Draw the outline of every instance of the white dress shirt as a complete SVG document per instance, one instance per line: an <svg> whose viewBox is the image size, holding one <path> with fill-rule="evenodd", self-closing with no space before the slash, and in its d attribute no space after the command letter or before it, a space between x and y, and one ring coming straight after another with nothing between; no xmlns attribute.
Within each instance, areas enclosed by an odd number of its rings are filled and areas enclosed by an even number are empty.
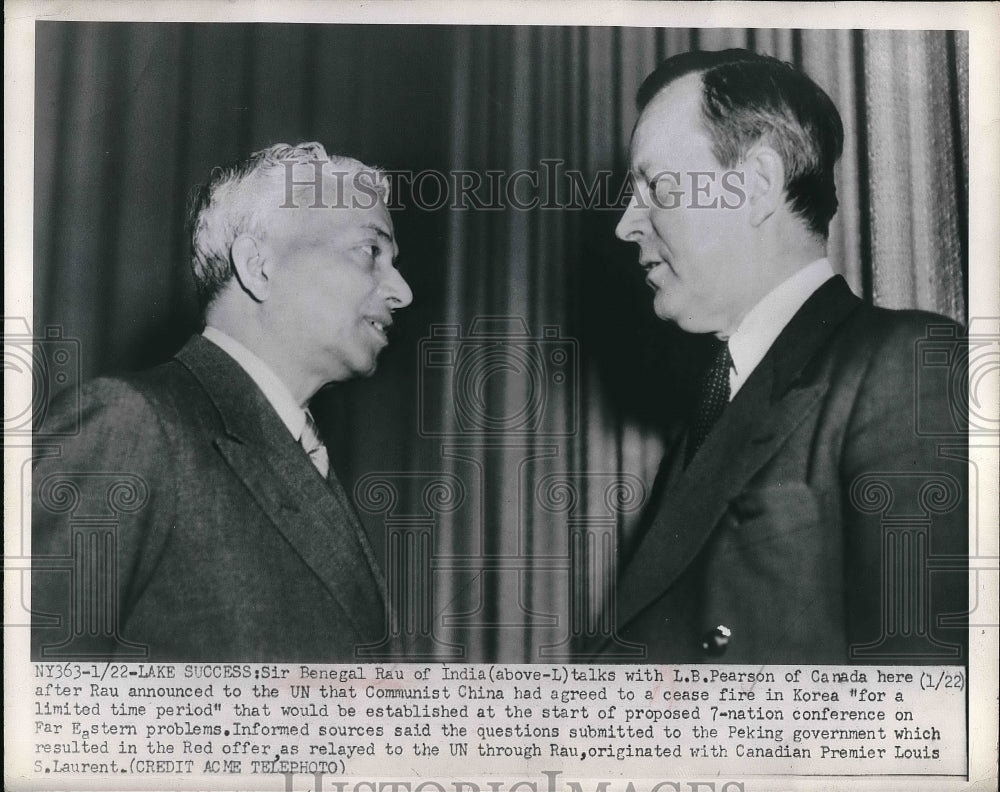
<svg viewBox="0 0 1000 792"><path fill-rule="evenodd" d="M815 291L835 274L826 257L811 263L781 283L751 309L728 341L728 345L733 362L730 372L730 402L764 357L776 339L795 314Z"/></svg>
<svg viewBox="0 0 1000 792"><path fill-rule="evenodd" d="M215 344L236 361L254 381L277 413L296 441L300 441L306 421L306 412L296 401L288 388L266 363L247 348L224 332L211 326L206 326L202 336Z"/></svg>

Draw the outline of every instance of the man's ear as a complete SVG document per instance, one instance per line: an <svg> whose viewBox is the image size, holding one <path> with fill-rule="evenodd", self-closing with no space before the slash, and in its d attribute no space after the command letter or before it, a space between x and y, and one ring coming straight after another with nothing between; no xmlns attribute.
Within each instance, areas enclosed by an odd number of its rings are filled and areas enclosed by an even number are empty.
<svg viewBox="0 0 1000 792"><path fill-rule="evenodd" d="M258 302L263 302L267 300L270 292L270 282L268 276L267 260L256 239L248 235L240 235L233 243L230 249L231 262L238 280L243 289Z"/></svg>
<svg viewBox="0 0 1000 792"><path fill-rule="evenodd" d="M772 147L759 143L749 151L744 161L746 180L745 187L749 204L749 215L752 225L759 226L776 211L780 208L785 199L784 192L784 165L780 156Z"/></svg>

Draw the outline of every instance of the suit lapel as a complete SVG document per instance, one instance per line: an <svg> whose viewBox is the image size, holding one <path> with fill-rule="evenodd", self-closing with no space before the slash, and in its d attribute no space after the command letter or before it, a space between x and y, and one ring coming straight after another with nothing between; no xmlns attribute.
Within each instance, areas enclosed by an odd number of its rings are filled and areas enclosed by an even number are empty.
<svg viewBox="0 0 1000 792"><path fill-rule="evenodd" d="M283 537L337 600L360 632L364 633L363 625L371 622L371 614L384 612L384 584L360 522L335 476L325 482L248 374L220 348L196 335L176 357L198 379L219 411L224 429L214 440L214 445Z"/></svg>
<svg viewBox="0 0 1000 792"><path fill-rule="evenodd" d="M733 499L775 454L825 393L828 383L817 381L810 365L838 325L861 303L838 275L816 291L790 321L723 415L689 466L682 470L683 443L678 443L665 465L671 465L672 474L666 491L647 532L623 576L618 599L618 624L625 625L643 608L664 593L697 556Z"/></svg>

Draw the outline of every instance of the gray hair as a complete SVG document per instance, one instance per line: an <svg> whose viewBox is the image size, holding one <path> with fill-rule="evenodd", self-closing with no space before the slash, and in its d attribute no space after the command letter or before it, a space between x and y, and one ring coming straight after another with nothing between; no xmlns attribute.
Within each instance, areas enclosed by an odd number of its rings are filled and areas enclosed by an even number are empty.
<svg viewBox="0 0 1000 792"><path fill-rule="evenodd" d="M322 183L295 180L291 174L296 165L308 165L315 180L323 173L335 174L342 186L344 177L352 177L351 185L359 188L373 201L377 198L388 204L390 183L384 172L350 157L328 154L320 142L305 142L294 146L281 143L270 146L232 164L214 168L208 181L192 190L188 211L188 224L190 236L190 262L201 309L205 311L233 276L230 254L231 246L240 235L252 234L262 239L267 232L267 213L262 211L261 196L270 192L284 197L273 207L323 206ZM297 203L308 191L310 195L308 202Z"/></svg>

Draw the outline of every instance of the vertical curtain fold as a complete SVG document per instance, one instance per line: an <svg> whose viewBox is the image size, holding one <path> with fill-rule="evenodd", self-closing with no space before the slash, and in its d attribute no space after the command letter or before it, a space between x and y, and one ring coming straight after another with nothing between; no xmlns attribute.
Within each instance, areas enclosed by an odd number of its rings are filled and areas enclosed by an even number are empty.
<svg viewBox="0 0 1000 792"><path fill-rule="evenodd" d="M890 31L868 31L864 40L865 84L870 198L873 300L889 307L924 307L964 319L961 241L957 211L940 212L940 200L946 195L951 202L960 197L956 176L954 151L963 144L953 139L948 91L947 32L919 32L904 36Z"/></svg>
<svg viewBox="0 0 1000 792"><path fill-rule="evenodd" d="M964 321L968 284L968 35L963 32L511 27L400 28L396 27L38 23L35 150L35 332L55 323L82 343L84 377L155 363L177 348L196 322L182 227L185 194L211 167L273 142L320 139L332 149L397 169L425 168L482 179L478 195L489 199L490 173L525 172L516 195L545 197L554 170L560 203L572 193L566 173L577 173L577 187L593 187L605 172L606 203L614 199L627 175L627 150L639 84L662 58L689 49L746 46L799 64L830 94L845 120L845 151L837 172L840 207L831 227L830 258L856 291L880 305L931 309ZM632 250L612 237L618 212L606 206L490 209L404 207L396 216L403 257L417 250L406 276L431 285L399 321L407 336L387 351L376 378L344 388L334 412L349 418L332 445L334 455L346 448L348 486L374 469L397 472L403 511L419 512L423 490L398 472L455 476L467 489L463 506L435 517L432 614L440 659L460 645L465 660L526 661L564 657L571 610L606 586L613 559L595 545L571 557L571 535L582 524L610 526L627 538L640 514L634 503L616 502L612 484L650 486L663 448L658 427L674 418L676 384L660 353L679 339L653 318ZM492 431L456 425L456 377L424 382L420 345L438 325L459 326L465 343L477 319L522 318L528 334L514 343L540 368L544 419L554 432ZM512 357L478 374L484 403L506 416L523 412L540 395ZM556 383L553 349L574 353L579 387ZM365 514L366 525L383 545L385 515ZM428 416L452 436L427 436L419 422ZM477 347L484 361L495 345Z"/></svg>

